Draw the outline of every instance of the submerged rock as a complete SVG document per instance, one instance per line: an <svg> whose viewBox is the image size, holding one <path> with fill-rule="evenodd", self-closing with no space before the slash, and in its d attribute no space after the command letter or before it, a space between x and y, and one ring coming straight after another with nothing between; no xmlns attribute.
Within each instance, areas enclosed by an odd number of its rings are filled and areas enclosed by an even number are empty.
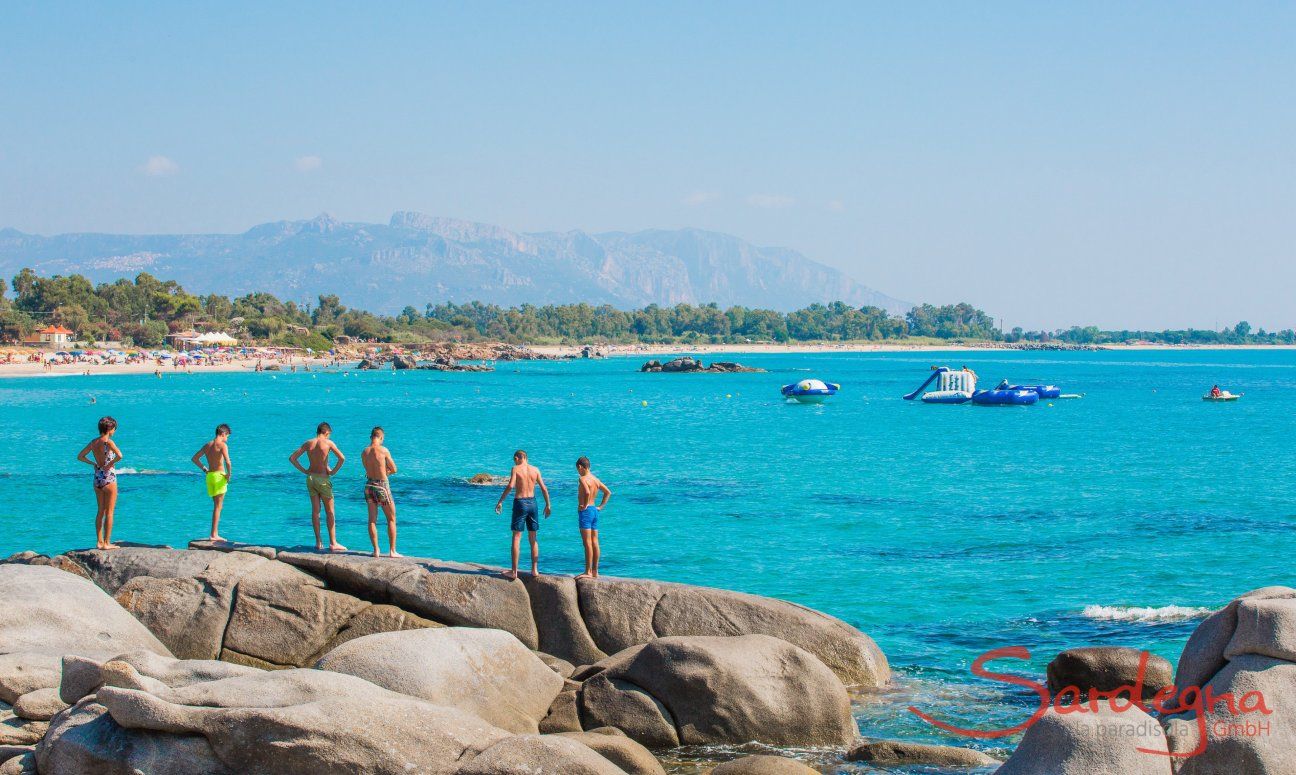
<svg viewBox="0 0 1296 775"><path fill-rule="evenodd" d="M748 367L735 362L714 362L709 366L705 365L700 359L685 356L673 359L664 363L654 359L646 362L640 367L640 372L661 373L698 373L703 372L732 373L736 372L761 373L766 370L760 368Z"/></svg>

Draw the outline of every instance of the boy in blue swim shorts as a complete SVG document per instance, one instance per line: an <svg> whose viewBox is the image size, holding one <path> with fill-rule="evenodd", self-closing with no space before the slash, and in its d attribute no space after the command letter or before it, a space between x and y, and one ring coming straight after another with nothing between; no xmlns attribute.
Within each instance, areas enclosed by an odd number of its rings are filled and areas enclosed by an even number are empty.
<svg viewBox="0 0 1296 775"><path fill-rule="evenodd" d="M521 533L525 530L528 534L531 551L532 575L539 575L538 566L539 553L537 536L539 524L535 494L537 487L541 492L545 501L544 515L547 519L551 515L550 496L539 469L529 464L526 451L517 450L513 457L514 464L508 481L495 506L495 513L501 513L503 502L510 490L514 491L511 525L512 534L511 555L511 570L503 575L507 578L517 580Z"/></svg>
<svg viewBox="0 0 1296 775"><path fill-rule="evenodd" d="M583 455L576 461L576 468L579 475L578 488L578 524L584 547L586 569L577 578L597 578L600 555L598 536L598 522L600 511L608 505L612 494L609 488L591 473L589 459ZM595 501L601 492L602 501L595 506Z"/></svg>

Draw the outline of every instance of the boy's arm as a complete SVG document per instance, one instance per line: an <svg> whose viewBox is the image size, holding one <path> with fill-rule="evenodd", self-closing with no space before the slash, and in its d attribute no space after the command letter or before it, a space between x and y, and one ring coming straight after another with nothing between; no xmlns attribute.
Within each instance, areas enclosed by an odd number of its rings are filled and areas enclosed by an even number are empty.
<svg viewBox="0 0 1296 775"><path fill-rule="evenodd" d="M232 461L227 444L222 450L223 461L227 480L232 478Z"/></svg>
<svg viewBox="0 0 1296 775"><path fill-rule="evenodd" d="M207 467L200 462L200 459L207 448L205 444L192 456L191 460L199 469L205 473L209 472L208 471Z"/></svg>
<svg viewBox="0 0 1296 775"><path fill-rule="evenodd" d="M389 451L386 454L386 458L387 472L389 475L397 473L397 467Z"/></svg>
<svg viewBox="0 0 1296 775"><path fill-rule="evenodd" d="M603 494L602 502L598 506L599 510L605 508L610 501L612 496L611 490L600 480L598 480L598 488Z"/></svg>
<svg viewBox="0 0 1296 775"><path fill-rule="evenodd" d="M550 496L547 487L539 470L537 468L537 484L541 491L545 502L544 515L546 518L550 516L551 510Z"/></svg>
<svg viewBox="0 0 1296 775"><path fill-rule="evenodd" d="M516 469L510 473L510 476L499 498L495 507L495 511L498 515L502 510L502 504L513 486L516 475Z"/></svg>
<svg viewBox="0 0 1296 775"><path fill-rule="evenodd" d="M305 452L306 446L304 442L295 452L290 455L289 460L292 465L303 474L309 474L308 470L301 465L299 461L300 456Z"/></svg>
<svg viewBox="0 0 1296 775"><path fill-rule="evenodd" d="M344 463L346 458L338 446L334 443L330 441L332 452L337 456L337 464L330 470L329 475L331 476L336 475Z"/></svg>

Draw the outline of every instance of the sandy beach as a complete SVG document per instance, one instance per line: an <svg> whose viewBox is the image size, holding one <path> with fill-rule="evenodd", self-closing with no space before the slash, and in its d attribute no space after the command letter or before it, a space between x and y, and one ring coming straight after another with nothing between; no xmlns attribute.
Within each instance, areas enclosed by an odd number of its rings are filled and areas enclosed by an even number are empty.
<svg viewBox="0 0 1296 775"><path fill-rule="evenodd" d="M151 374L160 371L163 376L206 373L255 371L256 365L255 360L236 360L208 365L194 365L177 368L168 365L160 367L151 362L98 364L84 362L54 365L48 369L41 363L16 362L12 363L0 363L0 378L27 377L68 377L96 375ZM290 364L273 364L278 368L265 367L270 371L288 371L294 366L299 370L307 367L311 370L322 369L331 362L327 359L309 359L301 358Z"/></svg>

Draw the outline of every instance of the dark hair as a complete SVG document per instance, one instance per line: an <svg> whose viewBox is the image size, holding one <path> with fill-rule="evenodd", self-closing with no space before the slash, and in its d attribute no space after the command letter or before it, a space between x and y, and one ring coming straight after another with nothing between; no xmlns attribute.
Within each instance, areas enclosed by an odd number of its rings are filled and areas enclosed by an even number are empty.
<svg viewBox="0 0 1296 775"><path fill-rule="evenodd" d="M215 432L217 436L222 434L229 435L232 433L229 425L224 423L217 425Z"/></svg>
<svg viewBox="0 0 1296 775"><path fill-rule="evenodd" d="M527 459L527 453L523 450L519 449L514 452L513 457L515 460L522 459Z"/></svg>
<svg viewBox="0 0 1296 775"><path fill-rule="evenodd" d="M385 432L381 426L375 426L371 431L371 440L381 435L385 435Z"/></svg>
<svg viewBox="0 0 1296 775"><path fill-rule="evenodd" d="M321 422L317 427L317 434L331 433L331 426L326 422Z"/></svg>
<svg viewBox="0 0 1296 775"><path fill-rule="evenodd" d="M581 456L576 462L576 466L589 470L591 464L589 458L585 456Z"/></svg>
<svg viewBox="0 0 1296 775"><path fill-rule="evenodd" d="M98 420L98 430L101 435L105 434L117 427L117 422L112 416L104 416Z"/></svg>

